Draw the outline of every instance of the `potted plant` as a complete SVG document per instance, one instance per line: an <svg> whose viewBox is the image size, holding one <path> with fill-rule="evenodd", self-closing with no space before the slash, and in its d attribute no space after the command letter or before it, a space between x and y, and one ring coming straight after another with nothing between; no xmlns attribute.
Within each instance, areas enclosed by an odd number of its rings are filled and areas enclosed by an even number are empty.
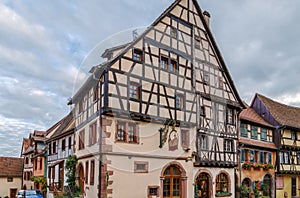
<svg viewBox="0 0 300 198"><path fill-rule="evenodd" d="M253 163L251 166L255 169L260 169L260 165L256 162L257 163Z"/></svg>
<svg viewBox="0 0 300 198"><path fill-rule="evenodd" d="M252 169L251 168L251 164L248 160L246 163L245 161L242 165L242 168L248 170Z"/></svg>
<svg viewBox="0 0 300 198"><path fill-rule="evenodd" d="M241 198L245 198L249 197L250 189L247 185L243 184L244 185L240 186L239 191L240 189L240 192Z"/></svg>

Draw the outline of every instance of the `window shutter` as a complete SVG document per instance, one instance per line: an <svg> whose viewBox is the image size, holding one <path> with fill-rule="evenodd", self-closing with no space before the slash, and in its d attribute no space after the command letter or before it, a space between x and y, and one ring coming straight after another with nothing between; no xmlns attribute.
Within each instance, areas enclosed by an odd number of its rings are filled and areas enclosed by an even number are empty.
<svg viewBox="0 0 300 198"><path fill-rule="evenodd" d="M255 151L254 150L250 150L250 154L249 159L251 163L254 163L255 155Z"/></svg>
<svg viewBox="0 0 300 198"><path fill-rule="evenodd" d="M264 162L264 152L260 152L260 163L263 164Z"/></svg>
<svg viewBox="0 0 300 198"><path fill-rule="evenodd" d="M260 190L262 190L264 183L263 181L260 181Z"/></svg>
<svg viewBox="0 0 300 198"><path fill-rule="evenodd" d="M253 185L252 185L254 192L256 188L256 183L257 182L253 181Z"/></svg>
<svg viewBox="0 0 300 198"><path fill-rule="evenodd" d="M268 163L271 164L272 162L272 153L268 153Z"/></svg>
<svg viewBox="0 0 300 198"><path fill-rule="evenodd" d="M241 149L240 155L241 159L241 162L244 162L245 160L245 156L244 158L245 153L244 149Z"/></svg>

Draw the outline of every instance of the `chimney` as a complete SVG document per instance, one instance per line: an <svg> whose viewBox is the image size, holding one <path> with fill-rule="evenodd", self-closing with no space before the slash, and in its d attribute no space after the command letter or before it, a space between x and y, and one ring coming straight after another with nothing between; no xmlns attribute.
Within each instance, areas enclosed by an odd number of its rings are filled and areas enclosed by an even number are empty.
<svg viewBox="0 0 300 198"><path fill-rule="evenodd" d="M205 10L203 13L204 18L206 23L209 29L210 27L210 16L209 12Z"/></svg>

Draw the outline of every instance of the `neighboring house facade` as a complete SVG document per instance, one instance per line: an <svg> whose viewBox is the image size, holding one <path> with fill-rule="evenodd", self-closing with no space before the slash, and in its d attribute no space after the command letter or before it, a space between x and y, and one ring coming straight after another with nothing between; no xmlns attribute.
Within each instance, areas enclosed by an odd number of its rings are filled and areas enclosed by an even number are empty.
<svg viewBox="0 0 300 198"><path fill-rule="evenodd" d="M26 190L29 189L33 189L34 185L33 180L32 182L31 178L33 175L33 161L32 157L34 152L33 140L32 139L33 134L31 132L29 135L29 138L23 138L23 142L22 147L21 156L24 160L22 161L24 162L23 169L23 180L22 185L23 183L22 189Z"/></svg>
<svg viewBox="0 0 300 198"><path fill-rule="evenodd" d="M22 187L23 165L23 159L21 158L1 157L0 158L0 197L4 197L7 196L11 198L15 198L19 189L20 191Z"/></svg>
<svg viewBox="0 0 300 198"><path fill-rule="evenodd" d="M66 189L64 189L67 185L66 171L65 168L66 160L69 156L74 154L74 142L75 122L73 118L73 114L71 111L66 117L61 120L47 131L47 135L45 135L50 137L46 140L47 148L47 181L49 188L48 196L49 198L53 197L58 194L62 193Z"/></svg>
<svg viewBox="0 0 300 198"><path fill-rule="evenodd" d="M299 178L300 170L300 121L300 108L285 105L259 94L256 95L252 104L252 108L262 117L269 123L273 125L276 129L275 142L278 148L277 156L276 171L276 197L285 197L289 198L297 196L300 196L300 176Z"/></svg>
<svg viewBox="0 0 300 198"><path fill-rule="evenodd" d="M274 140L274 133L275 129L272 125L268 123L254 111L251 107L248 107L242 111L239 116L240 120L240 132L239 136L240 158L240 184L251 188L251 194L257 195L259 194L271 197L275 197L275 171L274 171L276 159L276 153L277 149Z"/></svg>
<svg viewBox="0 0 300 198"><path fill-rule="evenodd" d="M45 157L46 143L45 145L46 136L45 138L46 133L45 131L41 131L35 130L32 136L33 145L34 149L33 154L31 158L33 163L33 177L36 178L46 177L45 168L46 159ZM34 182L34 189L38 189L42 191L42 183L40 182Z"/></svg>
<svg viewBox="0 0 300 198"><path fill-rule="evenodd" d="M78 165L77 172L78 182L86 197L160 197L177 198L200 197L204 198L213 197L235 197L238 160L237 151L237 142L238 138L237 127L238 114L244 106L239 96L209 28L209 16L208 12L202 12L196 0L177 0L143 33L128 45L110 50L111 54L107 56L108 60L102 64L91 69L92 74L84 84L73 97L69 104L75 104L76 148L76 154L78 158Z"/></svg>

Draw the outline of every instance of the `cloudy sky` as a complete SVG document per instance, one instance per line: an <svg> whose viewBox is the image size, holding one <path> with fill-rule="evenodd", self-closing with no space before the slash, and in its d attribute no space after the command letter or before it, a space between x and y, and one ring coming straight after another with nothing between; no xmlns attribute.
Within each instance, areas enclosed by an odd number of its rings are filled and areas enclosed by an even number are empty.
<svg viewBox="0 0 300 198"><path fill-rule="evenodd" d="M50 1L34 0L0 0L0 155L9 156L19 156L23 137L27 137L34 130L46 130L67 114L70 109L67 105L68 100L85 77L90 67L102 61L100 57L105 47L115 45L112 35L125 40L133 29L149 26L174 0L78 0L68 1L54 0ZM228 0L224 1L216 0L198 0L202 9L211 12L211 28L217 42L242 99L249 102L257 92L287 104L300 106L300 88L298 79L300 72L300 40L298 36L300 32L300 14L297 9L300 5L300 0Z"/></svg>

